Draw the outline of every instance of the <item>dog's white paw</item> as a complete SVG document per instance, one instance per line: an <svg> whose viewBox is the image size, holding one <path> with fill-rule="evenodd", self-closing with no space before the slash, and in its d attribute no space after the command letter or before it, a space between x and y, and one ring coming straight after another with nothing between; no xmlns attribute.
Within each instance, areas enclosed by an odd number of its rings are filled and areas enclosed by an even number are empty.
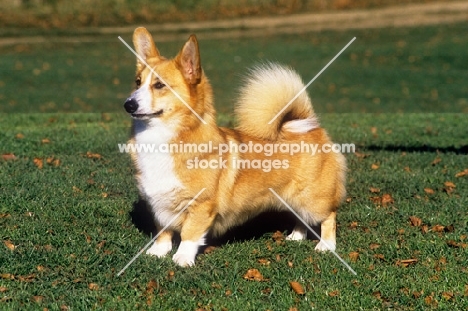
<svg viewBox="0 0 468 311"><path fill-rule="evenodd" d="M335 251L336 247L336 241L334 240L322 240L316 245L315 250L318 251Z"/></svg>
<svg viewBox="0 0 468 311"><path fill-rule="evenodd" d="M193 266L195 262L195 258L198 250L198 242L188 241L182 241L177 251L172 258L175 263L182 267Z"/></svg>
<svg viewBox="0 0 468 311"><path fill-rule="evenodd" d="M168 241L163 241L165 242L155 242L146 252L146 254L158 257L163 257L171 251L172 247L172 242Z"/></svg>
<svg viewBox="0 0 468 311"><path fill-rule="evenodd" d="M180 266L183 267L193 266L195 263L195 256L194 256L190 254L176 253L172 258L175 263Z"/></svg>
<svg viewBox="0 0 468 311"><path fill-rule="evenodd" d="M286 238L286 240L297 241L303 240L306 239L307 236L307 232L297 231L299 230L293 230L291 234L289 234Z"/></svg>

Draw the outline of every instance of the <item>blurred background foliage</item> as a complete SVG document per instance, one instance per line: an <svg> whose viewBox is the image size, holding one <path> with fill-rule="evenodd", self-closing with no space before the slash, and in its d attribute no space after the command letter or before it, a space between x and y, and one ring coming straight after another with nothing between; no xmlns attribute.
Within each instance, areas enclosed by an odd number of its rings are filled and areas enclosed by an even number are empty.
<svg viewBox="0 0 468 311"><path fill-rule="evenodd" d="M97 1L91 0L70 1L66 0L0 0L0 27L21 27L64 28L94 26L116 26L129 25L137 23L159 23L189 21L197 21L255 16L266 16L274 14L282 15L286 14L297 13L370 8L409 3L417 3L434 2L434 0L241 0L237 1L225 0L104 0Z"/></svg>

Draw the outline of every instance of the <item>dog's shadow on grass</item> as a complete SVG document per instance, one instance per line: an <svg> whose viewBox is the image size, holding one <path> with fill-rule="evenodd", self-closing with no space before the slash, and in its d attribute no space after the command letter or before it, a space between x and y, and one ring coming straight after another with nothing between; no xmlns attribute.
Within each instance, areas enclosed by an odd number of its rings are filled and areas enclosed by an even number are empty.
<svg viewBox="0 0 468 311"><path fill-rule="evenodd" d="M229 243L241 242L260 238L266 234L270 234L277 231L290 233L294 227L296 219L292 213L285 211L279 212L275 210L270 212L266 212L248 221L240 226L232 228L223 235L219 237L207 236L206 246L220 246ZM138 230L149 236L155 236L157 232L152 211L145 201L141 199L134 203L132 211L129 214L132 222ZM313 226L312 228L316 233L320 235L320 226ZM308 239L318 240L311 232L310 232L308 232ZM180 237L176 236L173 241L178 244L180 241Z"/></svg>

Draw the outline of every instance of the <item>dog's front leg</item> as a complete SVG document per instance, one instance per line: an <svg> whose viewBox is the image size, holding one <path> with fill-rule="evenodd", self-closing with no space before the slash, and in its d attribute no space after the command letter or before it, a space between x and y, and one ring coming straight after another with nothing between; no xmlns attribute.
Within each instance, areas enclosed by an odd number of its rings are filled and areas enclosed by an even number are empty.
<svg viewBox="0 0 468 311"><path fill-rule="evenodd" d="M173 255L173 261L180 266L190 266L194 265L199 246L205 244L205 236L209 230L215 217L214 208L215 205L211 202L204 202L189 209L187 213L186 218L181 229L181 242L176 253Z"/></svg>

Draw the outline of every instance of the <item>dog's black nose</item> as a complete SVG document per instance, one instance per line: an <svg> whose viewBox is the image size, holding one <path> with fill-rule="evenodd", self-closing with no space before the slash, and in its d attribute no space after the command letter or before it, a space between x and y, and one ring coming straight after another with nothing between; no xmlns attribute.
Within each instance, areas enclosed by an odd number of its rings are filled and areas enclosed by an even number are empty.
<svg viewBox="0 0 468 311"><path fill-rule="evenodd" d="M134 113L138 108L138 103L134 98L130 98L125 101L124 106L125 110L129 113Z"/></svg>

